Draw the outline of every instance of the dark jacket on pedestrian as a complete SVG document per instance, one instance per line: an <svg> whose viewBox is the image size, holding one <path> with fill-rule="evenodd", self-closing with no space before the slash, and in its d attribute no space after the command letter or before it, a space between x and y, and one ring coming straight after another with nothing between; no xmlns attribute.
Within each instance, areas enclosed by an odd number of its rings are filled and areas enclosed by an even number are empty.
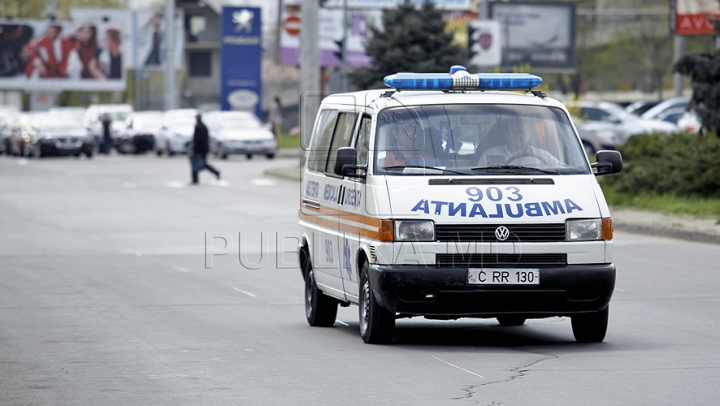
<svg viewBox="0 0 720 406"><path fill-rule="evenodd" d="M202 122L198 122L195 127L193 139L193 153L195 154L204 156L208 154L209 150L209 140L208 129Z"/></svg>

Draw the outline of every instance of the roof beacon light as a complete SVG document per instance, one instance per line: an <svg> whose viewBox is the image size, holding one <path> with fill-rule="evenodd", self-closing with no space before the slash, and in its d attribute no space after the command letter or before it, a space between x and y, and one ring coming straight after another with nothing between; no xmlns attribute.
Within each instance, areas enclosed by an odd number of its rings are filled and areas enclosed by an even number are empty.
<svg viewBox="0 0 720 406"><path fill-rule="evenodd" d="M384 85L399 90L443 90L447 91L456 90L529 90L542 84L542 78L531 74L487 73L469 74L464 66L453 65L449 74L435 73L398 73L384 77Z"/></svg>

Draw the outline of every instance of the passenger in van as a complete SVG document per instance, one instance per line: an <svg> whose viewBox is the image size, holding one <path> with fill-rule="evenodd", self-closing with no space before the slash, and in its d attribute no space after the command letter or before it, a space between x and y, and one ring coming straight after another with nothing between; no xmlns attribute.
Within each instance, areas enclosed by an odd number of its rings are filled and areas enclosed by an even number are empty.
<svg viewBox="0 0 720 406"><path fill-rule="evenodd" d="M437 165L437 160L432 153L427 151L429 140L422 136L418 137L416 133L420 131L415 126L397 124L393 124L391 132L392 138L387 154L385 158L383 166L386 167L416 165Z"/></svg>
<svg viewBox="0 0 720 406"><path fill-rule="evenodd" d="M509 119L499 120L493 128L489 131L487 138L492 138L497 137L504 140L504 144L492 146L483 153L479 160L478 165L482 167L488 166L507 165L546 165L557 166L562 163L546 150L530 145L531 134L537 134L537 129L533 127L529 129L523 119L518 118L514 119Z"/></svg>

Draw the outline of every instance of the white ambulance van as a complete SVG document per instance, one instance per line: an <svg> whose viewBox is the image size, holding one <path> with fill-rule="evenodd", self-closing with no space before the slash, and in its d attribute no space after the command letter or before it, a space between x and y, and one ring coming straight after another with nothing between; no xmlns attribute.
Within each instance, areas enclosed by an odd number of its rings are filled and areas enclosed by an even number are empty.
<svg viewBox="0 0 720 406"><path fill-rule="evenodd" d="M384 78L389 89L330 95L321 103L303 165L299 219L303 232L299 248L301 270L305 281L306 317L311 326L333 326L338 306L359 305L360 334L367 343L389 343L393 337L396 319L420 316L432 319L495 318L502 325L521 325L529 318L568 316L577 342L601 342L606 334L610 301L616 277L612 245L613 228L609 210L595 176L620 172L623 160L617 151L598 151L596 163L590 164L565 106L534 89L543 79L529 74L469 74L462 66L453 66L449 74L398 73Z"/></svg>

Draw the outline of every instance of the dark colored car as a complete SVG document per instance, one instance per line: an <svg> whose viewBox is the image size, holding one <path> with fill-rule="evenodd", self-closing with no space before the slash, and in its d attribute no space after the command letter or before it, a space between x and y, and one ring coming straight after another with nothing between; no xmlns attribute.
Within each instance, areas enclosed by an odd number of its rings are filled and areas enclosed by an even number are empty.
<svg viewBox="0 0 720 406"><path fill-rule="evenodd" d="M25 140L25 154L32 157L78 155L85 154L88 158L92 156L95 144L93 138L89 136L88 131L83 125L81 120L60 114L46 113L35 114L31 121L31 125Z"/></svg>

